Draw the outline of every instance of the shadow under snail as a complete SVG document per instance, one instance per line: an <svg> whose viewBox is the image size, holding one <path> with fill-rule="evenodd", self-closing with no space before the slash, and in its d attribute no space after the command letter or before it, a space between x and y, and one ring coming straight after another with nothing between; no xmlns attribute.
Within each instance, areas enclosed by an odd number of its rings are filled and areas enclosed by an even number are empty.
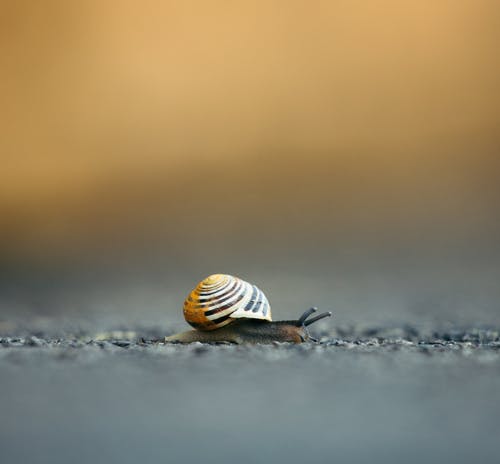
<svg viewBox="0 0 500 464"><path fill-rule="evenodd" d="M325 312L310 318L317 308L311 308L303 313L298 320L280 321L272 321L270 305L263 292L255 286L236 277L222 274L214 274L201 281L185 300L183 310L185 319L195 329L164 338L166 343L189 343L193 342L249 344L283 342L301 343L308 340L317 341L310 336L307 327L323 318L331 316L331 312Z"/></svg>

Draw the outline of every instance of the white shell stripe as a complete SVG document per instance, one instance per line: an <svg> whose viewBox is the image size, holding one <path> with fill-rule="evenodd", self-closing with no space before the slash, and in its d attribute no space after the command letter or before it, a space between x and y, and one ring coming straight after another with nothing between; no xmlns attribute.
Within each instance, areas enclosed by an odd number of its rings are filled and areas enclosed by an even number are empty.
<svg viewBox="0 0 500 464"><path fill-rule="evenodd" d="M234 290L223 295L218 299L218 303L214 304L210 304L208 316L213 311L230 304L241 295L245 294L243 282L241 280L236 286Z"/></svg>
<svg viewBox="0 0 500 464"><path fill-rule="evenodd" d="M234 281L229 281L226 285L219 290L212 292L209 293L204 291L199 293L199 300L208 300L219 297L225 293L236 284L237 284L237 281L233 280Z"/></svg>
<svg viewBox="0 0 500 464"><path fill-rule="evenodd" d="M256 306L258 308L259 300L261 297L262 292L254 285L252 291L252 298L250 302L251 304L244 307L245 312L246 311L255 311Z"/></svg>
<svg viewBox="0 0 500 464"><path fill-rule="evenodd" d="M267 299L262 291L255 286L253 286L256 290L256 295L252 301L250 301L251 306L245 305L240 308L231 315L232 318L245 318L266 319L271 320L271 313L269 304Z"/></svg>
<svg viewBox="0 0 500 464"><path fill-rule="evenodd" d="M210 310L223 307L228 308L217 312L212 315L207 315L207 319L214 321L224 316L229 315L235 311L239 308L244 307L246 302L249 298L249 293L247 289L243 286L244 288L230 299L230 300L218 305L211 307Z"/></svg>
<svg viewBox="0 0 500 464"><path fill-rule="evenodd" d="M231 285L232 285L233 281L226 281L221 284L216 286L210 287L206 287L202 286L197 289L197 293L202 294L213 294L218 292Z"/></svg>
<svg viewBox="0 0 500 464"><path fill-rule="evenodd" d="M241 299L241 295L244 295L245 293L244 289L242 289L243 285L239 284L235 290L231 289L232 291L227 293L216 300L215 304L210 304L209 301L209 306L205 313L208 316L219 312L218 309L227 307L232 305L235 300L240 301Z"/></svg>

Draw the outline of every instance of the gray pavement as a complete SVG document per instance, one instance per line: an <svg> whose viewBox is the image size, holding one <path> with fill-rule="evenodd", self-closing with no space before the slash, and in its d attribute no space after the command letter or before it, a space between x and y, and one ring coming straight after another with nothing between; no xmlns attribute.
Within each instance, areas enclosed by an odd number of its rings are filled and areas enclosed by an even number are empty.
<svg viewBox="0 0 500 464"><path fill-rule="evenodd" d="M498 331L491 328L421 332L414 327L357 329L350 327L322 333L321 344L255 346L209 345L166 345L154 341L158 331L149 329L45 336L42 332L0 335L0 463L118 463L157 462L250 463L273 462L301 463L494 462L500 454L500 340Z"/></svg>

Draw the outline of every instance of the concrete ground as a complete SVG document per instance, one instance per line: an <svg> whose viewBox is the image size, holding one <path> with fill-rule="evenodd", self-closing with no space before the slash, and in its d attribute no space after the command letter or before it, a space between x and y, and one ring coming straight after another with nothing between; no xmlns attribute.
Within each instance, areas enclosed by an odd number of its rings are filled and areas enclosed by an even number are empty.
<svg viewBox="0 0 500 464"><path fill-rule="evenodd" d="M240 463L285 462L290 463L495 462L500 453L500 339L498 330L476 329L421 332L414 328L365 328L359 331L351 327L323 333L320 344L253 346L214 345L166 345L153 341L158 334L149 328L126 331L50 335L38 332L3 333L0 337L0 463L130 463L167 462Z"/></svg>

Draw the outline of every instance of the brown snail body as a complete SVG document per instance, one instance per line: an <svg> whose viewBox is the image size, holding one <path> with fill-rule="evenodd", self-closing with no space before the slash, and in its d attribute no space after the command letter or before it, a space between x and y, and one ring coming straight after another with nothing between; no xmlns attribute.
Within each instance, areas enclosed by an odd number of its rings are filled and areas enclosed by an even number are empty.
<svg viewBox="0 0 500 464"><path fill-rule="evenodd" d="M187 298L184 304L184 315L188 323L196 329L165 337L165 342L172 343L193 343L191 342L249 344L282 342L301 343L308 340L315 340L309 335L307 327L318 320L331 316L330 311L308 319L316 311L316 307L309 309L297 320L283 321L271 321L271 308L263 292L255 286L233 276L217 274L208 277L199 283Z"/></svg>

